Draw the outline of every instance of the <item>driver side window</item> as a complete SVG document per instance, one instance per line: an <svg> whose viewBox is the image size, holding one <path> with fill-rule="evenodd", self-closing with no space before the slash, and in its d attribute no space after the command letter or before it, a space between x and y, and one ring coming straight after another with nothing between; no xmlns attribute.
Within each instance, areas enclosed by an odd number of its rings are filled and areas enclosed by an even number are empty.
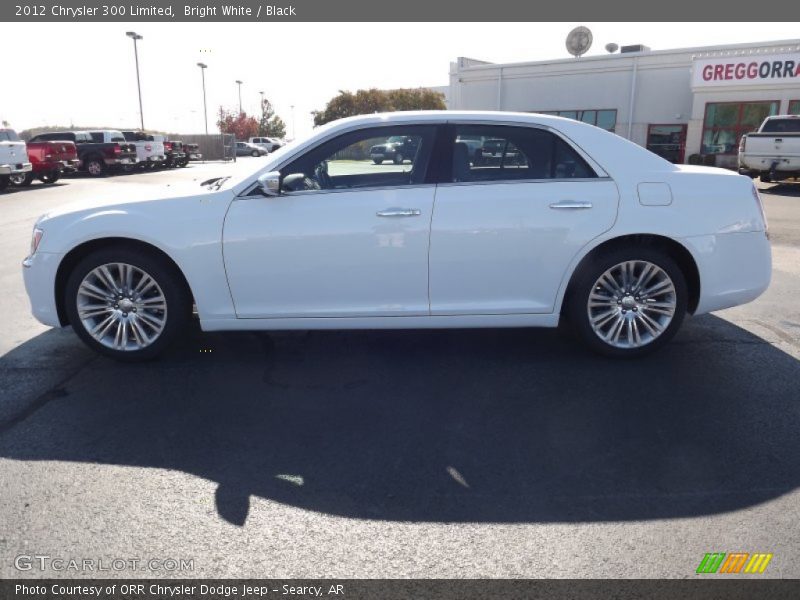
<svg viewBox="0 0 800 600"><path fill-rule="evenodd" d="M323 190L351 190L363 188L394 187L424 183L435 130L434 126L413 125L371 128L344 134L310 151L281 170L282 180L281 187L284 192Z"/></svg>

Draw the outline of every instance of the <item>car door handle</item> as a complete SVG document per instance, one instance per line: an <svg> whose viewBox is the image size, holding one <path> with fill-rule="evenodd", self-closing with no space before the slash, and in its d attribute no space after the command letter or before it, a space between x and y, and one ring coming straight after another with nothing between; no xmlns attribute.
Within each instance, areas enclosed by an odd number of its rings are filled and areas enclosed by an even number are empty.
<svg viewBox="0 0 800 600"><path fill-rule="evenodd" d="M553 203L548 206L553 209L588 209L593 207L592 202L580 201L563 200L556 203Z"/></svg>
<svg viewBox="0 0 800 600"><path fill-rule="evenodd" d="M417 216L421 215L421 209L401 208L389 208L377 212L376 215L380 217L400 217Z"/></svg>

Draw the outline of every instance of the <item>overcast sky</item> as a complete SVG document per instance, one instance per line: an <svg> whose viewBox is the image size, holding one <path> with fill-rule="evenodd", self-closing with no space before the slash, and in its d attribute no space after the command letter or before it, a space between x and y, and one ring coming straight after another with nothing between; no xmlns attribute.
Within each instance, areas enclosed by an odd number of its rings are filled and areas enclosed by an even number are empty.
<svg viewBox="0 0 800 600"><path fill-rule="evenodd" d="M244 111L257 112L260 91L264 91L292 131L292 104L298 136L312 129L310 111L321 108L339 89L390 88L447 85L450 62L460 55L496 62L567 58L563 38L577 23L367 23L363 24L261 23L199 23L17 24L1 23L0 28L0 55L6 65L6 76L0 88L0 118L18 130L40 125L101 125L138 128L139 113L132 42L124 33L132 29L145 37L138 43L146 128L183 133L203 132L201 74L196 62L207 62L206 80L210 130L215 130L215 115L219 106L238 107L236 79L243 80L242 93ZM595 42L587 55L603 54L605 43L631 44L643 43L655 50L718 44L797 39L798 23L580 23L592 29Z"/></svg>

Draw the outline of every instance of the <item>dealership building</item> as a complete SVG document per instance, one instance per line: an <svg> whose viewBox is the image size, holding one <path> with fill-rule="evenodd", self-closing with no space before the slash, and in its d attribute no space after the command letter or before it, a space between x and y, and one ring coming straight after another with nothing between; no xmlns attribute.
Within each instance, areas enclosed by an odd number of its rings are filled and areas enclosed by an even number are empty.
<svg viewBox="0 0 800 600"><path fill-rule="evenodd" d="M456 110L498 110L550 113L584 121L617 133L677 163L701 161L723 167L735 167L738 142L742 134L756 129L767 115L800 113L800 40L783 41L652 51L645 46L624 46L620 52L606 55L532 62L498 64L462 57L451 63L448 108Z"/></svg>

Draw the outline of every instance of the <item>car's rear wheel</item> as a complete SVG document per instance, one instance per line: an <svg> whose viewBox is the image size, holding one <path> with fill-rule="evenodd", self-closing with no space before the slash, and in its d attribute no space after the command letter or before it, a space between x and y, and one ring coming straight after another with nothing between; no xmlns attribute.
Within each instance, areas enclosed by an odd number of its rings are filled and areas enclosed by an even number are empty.
<svg viewBox="0 0 800 600"><path fill-rule="evenodd" d="M80 261L69 276L65 292L65 307L72 327L85 343L98 352L119 360L136 361L152 359L161 353L186 325L190 316L191 299L180 274L174 266L155 255L135 248L119 247L103 249L92 253Z"/></svg>
<svg viewBox="0 0 800 600"><path fill-rule="evenodd" d="M251 156L256 157L260 156L260 153L258 151L254 150L251 152Z"/></svg>
<svg viewBox="0 0 800 600"><path fill-rule="evenodd" d="M25 187L30 186L33 180L33 176L32 172L28 172L24 174L14 175L11 176L10 181L13 185L21 187Z"/></svg>
<svg viewBox="0 0 800 600"><path fill-rule="evenodd" d="M106 171L106 166L104 162L101 158L97 157L89 157L86 162L86 170L89 175L93 177L99 177L104 175Z"/></svg>
<svg viewBox="0 0 800 600"><path fill-rule="evenodd" d="M59 180L60 176L60 172L58 170L54 170L49 172L41 174L39 178L42 183L47 184L53 184Z"/></svg>
<svg viewBox="0 0 800 600"><path fill-rule="evenodd" d="M670 340L680 327L687 310L687 288L684 275L675 262L665 253L655 248L631 248L617 250L595 257L576 274L567 303L567 316L578 336L593 350L607 356L616 357L630 357L641 356L657 349Z"/></svg>
<svg viewBox="0 0 800 600"><path fill-rule="evenodd" d="M378 158L374 158L372 159L375 165L379 165L382 164L383 160L383 159Z"/></svg>

